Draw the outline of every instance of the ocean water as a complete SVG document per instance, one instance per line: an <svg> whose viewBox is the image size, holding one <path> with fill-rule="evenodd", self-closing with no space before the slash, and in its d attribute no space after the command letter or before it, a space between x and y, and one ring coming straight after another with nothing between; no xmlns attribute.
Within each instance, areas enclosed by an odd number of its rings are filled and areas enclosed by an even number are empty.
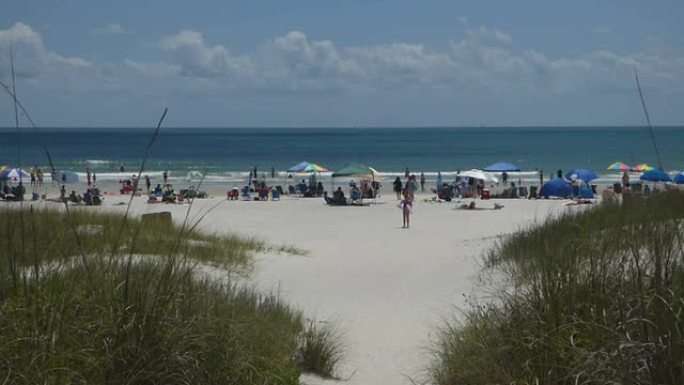
<svg viewBox="0 0 684 385"><path fill-rule="evenodd" d="M196 128L170 128L162 130L151 151L146 170L155 175L166 169L175 177L185 177L193 171L205 172L210 181L220 181L243 176L256 166L260 174L274 169L284 170L303 160L314 162L333 170L353 161L368 164L389 176L402 172L406 166L413 172L425 172L432 175L438 171L449 172L483 167L498 161L512 162L529 171L542 170L547 177L558 169L585 168L610 176L606 168L611 162L622 161L629 164L646 163L658 165L648 131L645 127L480 127L470 128L237 128L216 129ZM147 143L153 129L42 129L38 131L26 129L20 134L13 129L0 129L0 164L16 165L21 154L21 164L26 168L36 165L47 169L48 161L42 146L47 147L57 168L83 172L87 167L98 173L99 178L118 175L119 166L123 165L128 173L139 167ZM684 127L656 127L654 133L666 170L684 170Z"/></svg>

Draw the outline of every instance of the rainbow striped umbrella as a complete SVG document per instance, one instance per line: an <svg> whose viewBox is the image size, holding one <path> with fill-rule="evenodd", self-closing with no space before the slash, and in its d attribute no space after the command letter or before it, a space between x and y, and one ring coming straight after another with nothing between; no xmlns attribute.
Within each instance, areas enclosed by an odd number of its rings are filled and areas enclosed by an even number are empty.
<svg viewBox="0 0 684 385"><path fill-rule="evenodd" d="M310 173L313 172L328 172L329 170L317 164L313 163L312 163L308 165L300 172Z"/></svg>
<svg viewBox="0 0 684 385"><path fill-rule="evenodd" d="M655 168L647 164L640 164L635 166L631 169L634 171L643 172L648 171L656 169Z"/></svg>
<svg viewBox="0 0 684 385"><path fill-rule="evenodd" d="M624 171L628 171L632 170L632 167L622 162L616 162L614 163L613 163L607 167L607 170Z"/></svg>

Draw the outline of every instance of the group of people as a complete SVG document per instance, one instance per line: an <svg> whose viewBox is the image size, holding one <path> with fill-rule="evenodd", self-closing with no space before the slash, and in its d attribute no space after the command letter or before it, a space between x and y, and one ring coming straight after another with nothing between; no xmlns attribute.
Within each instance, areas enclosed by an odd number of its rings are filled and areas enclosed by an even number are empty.
<svg viewBox="0 0 684 385"><path fill-rule="evenodd" d="M83 195L77 194L75 190L72 190L68 197L66 195L66 189L65 185L61 185L60 190L60 202L71 202L76 204L95 205L101 205L103 200L100 190L93 184L91 184Z"/></svg>

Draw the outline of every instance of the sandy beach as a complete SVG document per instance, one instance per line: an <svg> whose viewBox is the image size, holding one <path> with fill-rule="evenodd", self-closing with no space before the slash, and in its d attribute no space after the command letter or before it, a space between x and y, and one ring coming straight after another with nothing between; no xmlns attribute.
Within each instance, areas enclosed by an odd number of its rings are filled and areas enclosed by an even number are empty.
<svg viewBox="0 0 684 385"><path fill-rule="evenodd" d="M348 384L408 384L421 381L429 361L430 342L436 327L465 303L467 296L481 296L473 279L478 270L480 256L497 238L564 210L576 210L582 208L564 206L562 200L477 200L478 210L457 210L454 202L435 203L423 201L429 195L417 195L409 229L401 229L401 212L393 195L386 194L369 207L333 207L325 205L321 198L285 198L279 201L228 201L220 196L195 201L190 216L195 219L207 212L199 227L204 231L221 234L234 234L260 239L276 245L290 245L309 251L307 256L263 254L256 258L253 281L261 290L276 292L319 322L334 322L343 333L348 353L339 374ZM144 197L135 197L132 206L133 215L170 210L175 221L182 222L188 209L188 204L147 204ZM122 213L130 196L108 195L102 207L82 207L83 210L110 210ZM301 381L306 384L333 383L306 374ZM493 210L495 202L505 205L501 210ZM56 207L58 203L44 203Z"/></svg>

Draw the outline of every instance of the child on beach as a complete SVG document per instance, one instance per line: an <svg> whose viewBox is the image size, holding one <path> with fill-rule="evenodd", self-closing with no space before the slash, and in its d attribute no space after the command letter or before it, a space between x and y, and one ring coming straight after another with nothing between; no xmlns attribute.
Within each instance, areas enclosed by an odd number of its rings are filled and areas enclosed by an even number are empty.
<svg viewBox="0 0 684 385"><path fill-rule="evenodd" d="M412 202L408 194L405 194L404 197L399 206L402 211L403 219L403 224L402 228L409 228L410 222L410 215L412 207Z"/></svg>

